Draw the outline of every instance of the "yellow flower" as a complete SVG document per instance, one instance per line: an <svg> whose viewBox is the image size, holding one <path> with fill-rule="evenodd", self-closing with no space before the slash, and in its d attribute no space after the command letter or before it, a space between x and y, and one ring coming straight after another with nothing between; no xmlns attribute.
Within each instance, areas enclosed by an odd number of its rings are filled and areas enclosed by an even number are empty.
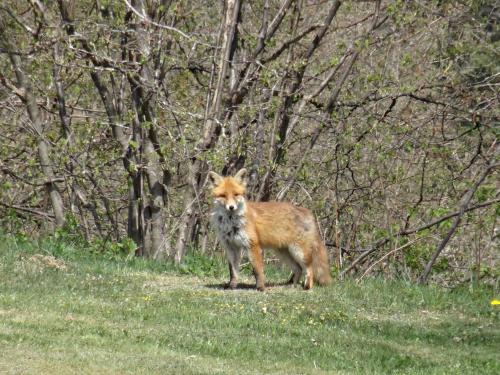
<svg viewBox="0 0 500 375"><path fill-rule="evenodd" d="M500 300L496 299L494 299L491 301L491 305L494 306L500 305Z"/></svg>

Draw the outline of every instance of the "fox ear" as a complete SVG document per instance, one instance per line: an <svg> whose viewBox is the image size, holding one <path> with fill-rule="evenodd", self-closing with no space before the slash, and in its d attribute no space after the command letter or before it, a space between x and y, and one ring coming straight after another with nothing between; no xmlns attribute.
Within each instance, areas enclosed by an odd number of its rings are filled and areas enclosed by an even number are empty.
<svg viewBox="0 0 500 375"><path fill-rule="evenodd" d="M223 178L223 177L212 171L211 170L208 174L208 179L209 187L212 188L216 187L218 185L222 182Z"/></svg>
<svg viewBox="0 0 500 375"><path fill-rule="evenodd" d="M245 186L247 185L247 170L244 168L242 168L242 169L238 171L234 177L235 180L242 185Z"/></svg>

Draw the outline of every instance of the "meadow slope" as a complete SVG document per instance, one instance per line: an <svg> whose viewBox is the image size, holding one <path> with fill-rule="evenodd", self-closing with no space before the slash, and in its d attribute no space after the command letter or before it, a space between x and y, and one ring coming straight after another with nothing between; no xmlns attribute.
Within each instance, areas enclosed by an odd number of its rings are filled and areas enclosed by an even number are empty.
<svg viewBox="0 0 500 375"><path fill-rule="evenodd" d="M500 374L500 338L499 309L488 304L495 294L488 288L471 290L466 288L448 291L435 287L422 287L401 281L367 280L358 285L351 280L307 292L278 284L287 276L277 271L268 271L271 286L265 294L250 287L253 282L248 272L242 288L234 291L223 290L222 284L227 278L221 265L220 274L204 277L182 274L183 269L136 259L109 259L79 251L59 253L48 245L20 244L15 241L4 241L0 248L0 374L264 374Z"/></svg>

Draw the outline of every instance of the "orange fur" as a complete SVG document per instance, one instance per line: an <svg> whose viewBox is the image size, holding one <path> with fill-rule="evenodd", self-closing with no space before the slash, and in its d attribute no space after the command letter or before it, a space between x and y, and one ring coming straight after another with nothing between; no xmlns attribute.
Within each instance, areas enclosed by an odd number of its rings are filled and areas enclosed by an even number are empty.
<svg viewBox="0 0 500 375"><path fill-rule="evenodd" d="M209 180L212 185L212 193L215 198L211 221L217 232L220 240L225 249L229 264L231 278L229 286L234 289L237 285L237 276L242 249L247 251L255 273L257 287L260 291L265 289L265 283L263 269L263 249L271 249L292 268L292 276L290 280L294 285L298 283L304 270L306 274L303 288L310 289L313 285L313 280L322 285L330 283L331 279L327 251L322 242L314 216L309 210L284 202L247 202L244 197L246 185L246 170L242 169L233 177L222 177L213 172L209 172Z"/></svg>

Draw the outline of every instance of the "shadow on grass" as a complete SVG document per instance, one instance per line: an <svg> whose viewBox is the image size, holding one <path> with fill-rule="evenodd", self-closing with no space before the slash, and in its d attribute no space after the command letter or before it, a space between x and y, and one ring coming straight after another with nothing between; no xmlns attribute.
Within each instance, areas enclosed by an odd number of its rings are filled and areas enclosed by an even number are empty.
<svg viewBox="0 0 500 375"><path fill-rule="evenodd" d="M210 283L203 285L207 288L221 290L257 290L255 283L238 283L237 288L230 288L228 283ZM292 284L287 282L270 282L266 284L266 289L279 288L294 288ZM302 289L302 286L298 286L297 289Z"/></svg>

